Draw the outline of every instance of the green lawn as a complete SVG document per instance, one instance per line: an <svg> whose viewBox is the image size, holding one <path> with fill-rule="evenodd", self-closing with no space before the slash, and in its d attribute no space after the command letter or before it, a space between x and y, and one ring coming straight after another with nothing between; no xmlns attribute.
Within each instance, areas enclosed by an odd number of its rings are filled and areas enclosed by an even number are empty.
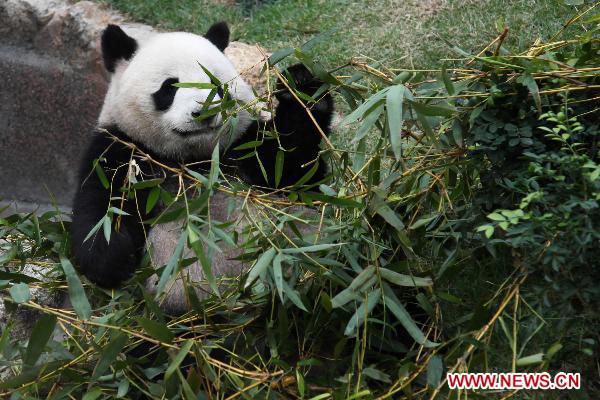
<svg viewBox="0 0 600 400"><path fill-rule="evenodd" d="M330 32L331 36L314 49L314 54L331 66L341 64L353 56L363 55L393 66L431 67L438 65L441 58L454 56L444 40L454 43L467 50L479 49L494 38L502 27L508 26L510 30L507 44L524 46L539 37L550 37L576 11L561 0L410 0L358 1L340 0L238 1L235 7L204 0L159 1L139 0L102 0L106 3L138 20L169 30L183 30L202 33L215 21L226 20L231 24L234 39L250 43L258 43L270 50L298 45L321 33Z"/></svg>

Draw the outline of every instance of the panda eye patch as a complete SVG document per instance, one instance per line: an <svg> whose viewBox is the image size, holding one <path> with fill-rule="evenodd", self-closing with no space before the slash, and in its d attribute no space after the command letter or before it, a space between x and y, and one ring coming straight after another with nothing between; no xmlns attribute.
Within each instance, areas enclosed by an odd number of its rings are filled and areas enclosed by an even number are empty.
<svg viewBox="0 0 600 400"><path fill-rule="evenodd" d="M180 82L179 81L178 78L167 78L162 84L159 90L152 94L152 97L157 111L166 111L172 104L174 100L175 95L178 88L172 85Z"/></svg>

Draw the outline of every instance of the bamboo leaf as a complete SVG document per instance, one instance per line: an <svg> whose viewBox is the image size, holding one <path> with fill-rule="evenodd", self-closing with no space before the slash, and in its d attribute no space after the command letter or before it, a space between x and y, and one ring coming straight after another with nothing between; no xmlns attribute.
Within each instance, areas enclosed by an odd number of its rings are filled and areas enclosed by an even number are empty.
<svg viewBox="0 0 600 400"><path fill-rule="evenodd" d="M376 209L376 213L380 215L387 222L391 225L397 230L403 232L405 228L404 224L393 210L389 206L382 202L378 206Z"/></svg>
<svg viewBox="0 0 600 400"><path fill-rule="evenodd" d="M82 398L82 400L95 400L99 398L102 394L102 389L99 387L91 387L85 394Z"/></svg>
<svg viewBox="0 0 600 400"><path fill-rule="evenodd" d="M402 154L401 143L401 139L403 120L403 108L404 94L406 89L403 85L399 84L391 87L389 90L386 97L386 106L390 138L390 143L396 160L400 160Z"/></svg>
<svg viewBox="0 0 600 400"><path fill-rule="evenodd" d="M436 388L440 384L443 373L443 365L442 358L438 355L433 355L430 359L428 363L427 370L427 383L428 387L432 388Z"/></svg>
<svg viewBox="0 0 600 400"><path fill-rule="evenodd" d="M110 184L108 179L104 171L100 165L99 163L100 159L96 159L95 161L94 159L94 168L95 172L101 183L105 190L110 188Z"/></svg>
<svg viewBox="0 0 600 400"><path fill-rule="evenodd" d="M215 183L217 182L220 169L219 161L220 147L219 143L217 142L213 151L211 159L211 164L208 181L208 188L212 188Z"/></svg>
<svg viewBox="0 0 600 400"><path fill-rule="evenodd" d="M111 234L112 230L112 221L111 216L107 215L103 217L102 223L103 229L103 233L107 243L110 243Z"/></svg>
<svg viewBox="0 0 600 400"><path fill-rule="evenodd" d="M443 67L440 74L448 95L453 96L456 92L454 85L445 67Z"/></svg>
<svg viewBox="0 0 600 400"><path fill-rule="evenodd" d="M381 105L376 105L373 109L368 112L364 118L363 122L351 141L353 144L357 143L368 134L370 130L373 126L379 119L384 110L384 106L380 104Z"/></svg>
<svg viewBox="0 0 600 400"><path fill-rule="evenodd" d="M411 104L417 113L426 116L432 116L451 117L457 110L449 106L442 106L430 104L426 104L418 102L411 102Z"/></svg>
<svg viewBox="0 0 600 400"><path fill-rule="evenodd" d="M270 248L260 256L250 271L246 280L245 288L253 284L255 280L259 277L263 278L267 267L270 265L275 255L276 251L274 248Z"/></svg>
<svg viewBox="0 0 600 400"><path fill-rule="evenodd" d="M390 376L382 371L372 367L368 367L363 369L362 373L372 379L373 379L386 383L391 383L391 381Z"/></svg>
<svg viewBox="0 0 600 400"><path fill-rule="evenodd" d="M143 317L137 317L136 319L138 322L148 334L159 341L167 343L171 343L174 337L173 332L163 323L156 321L151 320Z"/></svg>
<svg viewBox="0 0 600 400"><path fill-rule="evenodd" d="M148 197L147 198L145 209L146 214L149 214L154 208L158 201L160 193L160 188L158 187L154 187L149 193Z"/></svg>
<svg viewBox="0 0 600 400"><path fill-rule="evenodd" d="M306 312L308 312L296 290L295 290L288 285L286 281L282 281L283 290L284 292L292 302L295 305L302 310Z"/></svg>
<svg viewBox="0 0 600 400"><path fill-rule="evenodd" d="M246 142L233 148L233 150L237 150L254 149L259 146L263 144L263 141L257 140L253 141Z"/></svg>
<svg viewBox="0 0 600 400"><path fill-rule="evenodd" d="M410 225L408 229L412 230L417 229L425 225L427 225L432 221L439 217L439 214L436 213L436 214L430 217L424 217L419 219L412 224Z"/></svg>
<svg viewBox="0 0 600 400"><path fill-rule="evenodd" d="M278 150L276 155L275 166L275 188L279 187L279 184L281 180L283 170L284 162L284 152L280 150Z"/></svg>
<svg viewBox="0 0 600 400"><path fill-rule="evenodd" d="M297 370L296 368L296 378L298 390L298 392L301 398L304 398L305 394L305 382L304 377L298 368Z"/></svg>
<svg viewBox="0 0 600 400"><path fill-rule="evenodd" d="M62 255L60 257L60 262L67 281L69 297L72 305L76 313L80 319L85 320L89 319L91 315L91 307L82 284L77 274L70 261Z"/></svg>
<svg viewBox="0 0 600 400"><path fill-rule="evenodd" d="M186 167L185 169L187 173L189 173L192 177L196 179L203 184L203 185L208 186L208 178L201 174L196 171L193 170Z"/></svg>
<svg viewBox="0 0 600 400"><path fill-rule="evenodd" d="M275 65L290 55L294 53L294 49L292 48L285 48L279 50L275 52L269 57L268 61L268 65L271 67Z"/></svg>
<svg viewBox="0 0 600 400"><path fill-rule="evenodd" d="M133 189L143 189L152 188L157 186L161 184L164 180L163 178L155 178L157 179L153 179L142 181L140 181L131 185L132 190Z"/></svg>
<svg viewBox="0 0 600 400"><path fill-rule="evenodd" d="M118 385L117 391L116 398L123 398L129 391L129 387L130 387L128 379L123 379Z"/></svg>
<svg viewBox="0 0 600 400"><path fill-rule="evenodd" d="M331 301L332 308L338 308L353 300L357 301L361 301L363 298L361 294L363 292L370 289L373 284L377 281L377 277L375 275L376 270L372 265L362 271L350 284L347 288L338 293Z"/></svg>
<svg viewBox="0 0 600 400"><path fill-rule="evenodd" d="M359 292L348 288L343 290L334 297L331 301L331 307L336 308L340 307L346 304L351 301L361 302L362 298ZM371 282L370 280L369 283L373 283L377 280L374 276Z"/></svg>
<svg viewBox="0 0 600 400"><path fill-rule="evenodd" d="M326 250L344 245L344 243L334 243L330 244L322 244L303 247L283 249L281 249L281 253L290 254L305 253L316 252Z"/></svg>
<svg viewBox="0 0 600 400"><path fill-rule="evenodd" d="M209 78L211 82L214 86L219 86L221 85L221 81L208 69L203 65L199 63L199 65Z"/></svg>
<svg viewBox="0 0 600 400"><path fill-rule="evenodd" d="M53 333L57 319L56 316L49 314L42 314L38 319L32 331L23 360L24 364L28 366L32 366L36 363Z"/></svg>
<svg viewBox="0 0 600 400"><path fill-rule="evenodd" d="M204 276L208 282L210 287L215 294L220 297L220 293L218 287L215 277L212 271L212 267L210 262L206 254L203 244L201 240L194 240L190 245L195 254L198 259L203 270ZM190 236L190 241L192 241L191 236L193 231L188 225L188 229Z"/></svg>
<svg viewBox="0 0 600 400"><path fill-rule="evenodd" d="M156 293L155 298L158 299L164 290L166 283L169 281L178 262L181 257L188 235L187 231L183 231L178 241L174 251L167 265L164 269L156 286Z"/></svg>
<svg viewBox="0 0 600 400"><path fill-rule="evenodd" d="M116 207L110 207L108 211L109 213L114 214L125 216L129 216L130 214Z"/></svg>
<svg viewBox="0 0 600 400"><path fill-rule="evenodd" d="M283 255L279 252L275 257L273 261L273 275L277 290L279 295L282 302L284 301L283 294L283 282L282 261Z"/></svg>
<svg viewBox="0 0 600 400"><path fill-rule="evenodd" d="M358 307L353 315L350 319L345 329L344 333L347 337L356 334L357 326L361 324L368 316L379 302L381 295L381 291L379 288L368 294L366 300Z"/></svg>
<svg viewBox="0 0 600 400"><path fill-rule="evenodd" d="M165 373L165 381L168 381L171 376L179 367L179 366L188 354L194 343L194 339L189 339L185 341L185 342L171 362L168 367Z"/></svg>
<svg viewBox="0 0 600 400"><path fill-rule="evenodd" d="M540 364L544 361L544 353L538 353L523 357L522 357L516 360L516 366L521 367Z"/></svg>
<svg viewBox="0 0 600 400"><path fill-rule="evenodd" d="M11 297L15 303L24 303L28 301L31 297L29 286L25 283L17 283L12 286L9 290Z"/></svg>
<svg viewBox="0 0 600 400"><path fill-rule="evenodd" d="M97 233L104 223L104 222L106 216L99 220L99 221L90 231L85 237L83 242L85 242L91 238L89 237L91 237Z"/></svg>
<svg viewBox="0 0 600 400"><path fill-rule="evenodd" d="M306 197L310 197L311 201L314 200L320 201L326 203L335 205L341 207L349 207L358 208L362 207L362 204L358 202L351 199L333 196L328 195L320 193L312 192L305 192L304 195Z"/></svg>
<svg viewBox="0 0 600 400"><path fill-rule="evenodd" d="M292 185L295 187L301 186L303 185L311 179L318 169L319 165L318 161L313 163L311 167L297 182Z"/></svg>
<svg viewBox="0 0 600 400"><path fill-rule="evenodd" d="M123 348L128 341L128 336L120 332L116 332L106 346L102 349L100 358L96 366L93 371L92 378L97 378L103 375L108 368L112 365Z"/></svg>
<svg viewBox="0 0 600 400"><path fill-rule="evenodd" d="M385 268L379 268L379 271L383 279L398 286L419 287L430 286L433 284L432 279L427 277L425 278L402 274L396 272Z"/></svg>
<svg viewBox="0 0 600 400"><path fill-rule="evenodd" d="M380 91L376 93L371 96L364 102L352 112L348 115L340 122L339 126L345 126L359 119L359 118L363 118L367 111L372 108L375 104L379 102L383 103L384 99L388 92L389 88L385 88Z"/></svg>
<svg viewBox="0 0 600 400"><path fill-rule="evenodd" d="M384 303L386 307L390 310L414 340L425 347L429 348L437 346L440 344L428 340L424 334L414 321L400 301L389 286L385 282L383 286L385 298Z"/></svg>
<svg viewBox="0 0 600 400"><path fill-rule="evenodd" d="M187 88L204 89L211 90L216 88L215 84L209 83L195 82L182 82L178 83L175 83L171 85L180 88Z"/></svg>

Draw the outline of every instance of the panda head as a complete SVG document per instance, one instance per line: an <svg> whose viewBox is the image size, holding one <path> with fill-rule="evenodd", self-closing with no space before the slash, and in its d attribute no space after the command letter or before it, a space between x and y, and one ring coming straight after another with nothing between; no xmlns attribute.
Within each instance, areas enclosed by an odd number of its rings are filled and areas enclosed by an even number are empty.
<svg viewBox="0 0 600 400"><path fill-rule="evenodd" d="M251 115L246 111L240 111L237 115L238 120L234 131L229 133L229 138L218 138L218 134L223 123L221 114L200 121L196 118L206 102L211 89L179 88L172 85L180 82L212 83L202 67L209 71L222 83L227 83L229 96L241 104L251 103L256 99L251 89L241 78L232 64L223 53L229 42L229 29L225 23L217 23L210 28L205 36L182 32L164 33L155 34L142 43L129 36L117 25L109 25L103 33L101 41L104 64L111 76L109 87L99 119L100 127L116 126L131 138L163 157L205 157L210 155L219 139L222 145L236 139L251 123ZM221 88L208 107L215 107L223 93Z"/></svg>

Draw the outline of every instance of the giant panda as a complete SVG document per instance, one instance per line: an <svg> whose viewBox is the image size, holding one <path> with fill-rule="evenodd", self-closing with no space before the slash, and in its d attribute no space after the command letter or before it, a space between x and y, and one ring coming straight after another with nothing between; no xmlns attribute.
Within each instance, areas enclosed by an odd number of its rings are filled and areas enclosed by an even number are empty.
<svg viewBox="0 0 600 400"><path fill-rule="evenodd" d="M118 190L131 176L133 159L138 176L146 180L166 175L157 164L175 167L185 164L205 168L215 147L219 146L221 169L246 183L268 189L273 187L277 151L284 148L285 156L279 187L295 184L312 167L315 172L305 184L316 184L324 179L327 169L320 150L322 135L328 135L334 106L332 98L327 92L308 104L298 102L301 97L291 95L289 86L311 97L321 85L302 64L295 64L282 73L290 79L289 85L278 82L275 93L278 103L274 113L263 110L249 85L243 80L223 52L229 42L229 28L222 22L212 25L204 36L183 32L159 33L142 42L127 35L119 26L110 25L102 32L101 45L104 65L110 76L110 82L91 143L83 156L80 171L80 182L74 201L71 227L73 256L81 272L93 283L106 288L115 288L130 278L149 249L156 251L154 263L157 268L164 264L173 251L180 226L172 223L150 227L143 222L153 217L144 210L149 190L137 190L135 198L124 198ZM228 137L223 137L221 126L226 122L220 113L199 122L197 117L211 94L214 98L208 106L213 107L224 96L248 106L237 113L236 122ZM236 275L244 269L243 263L232 259L237 253L233 250L213 258L212 270L215 275ZM164 303L170 313L186 312L187 302L180 282ZM113 219L108 243L101 228L89 238L89 234L106 214L109 207L116 207L125 213ZM219 193L211 202L209 211L223 220L232 217L225 212L229 200ZM222 84L215 95L214 90L172 86L176 83L190 82L212 83L211 74ZM249 150L235 150L239 145L253 141L262 141L253 157L243 157ZM187 267L192 277L203 278L198 264ZM155 162L149 162L147 157L136 155L126 143L132 143ZM265 132L277 132L278 140L266 138ZM155 275L147 281L150 290L157 279ZM99 165L107 178L95 172ZM318 127L306 112L308 107Z"/></svg>

